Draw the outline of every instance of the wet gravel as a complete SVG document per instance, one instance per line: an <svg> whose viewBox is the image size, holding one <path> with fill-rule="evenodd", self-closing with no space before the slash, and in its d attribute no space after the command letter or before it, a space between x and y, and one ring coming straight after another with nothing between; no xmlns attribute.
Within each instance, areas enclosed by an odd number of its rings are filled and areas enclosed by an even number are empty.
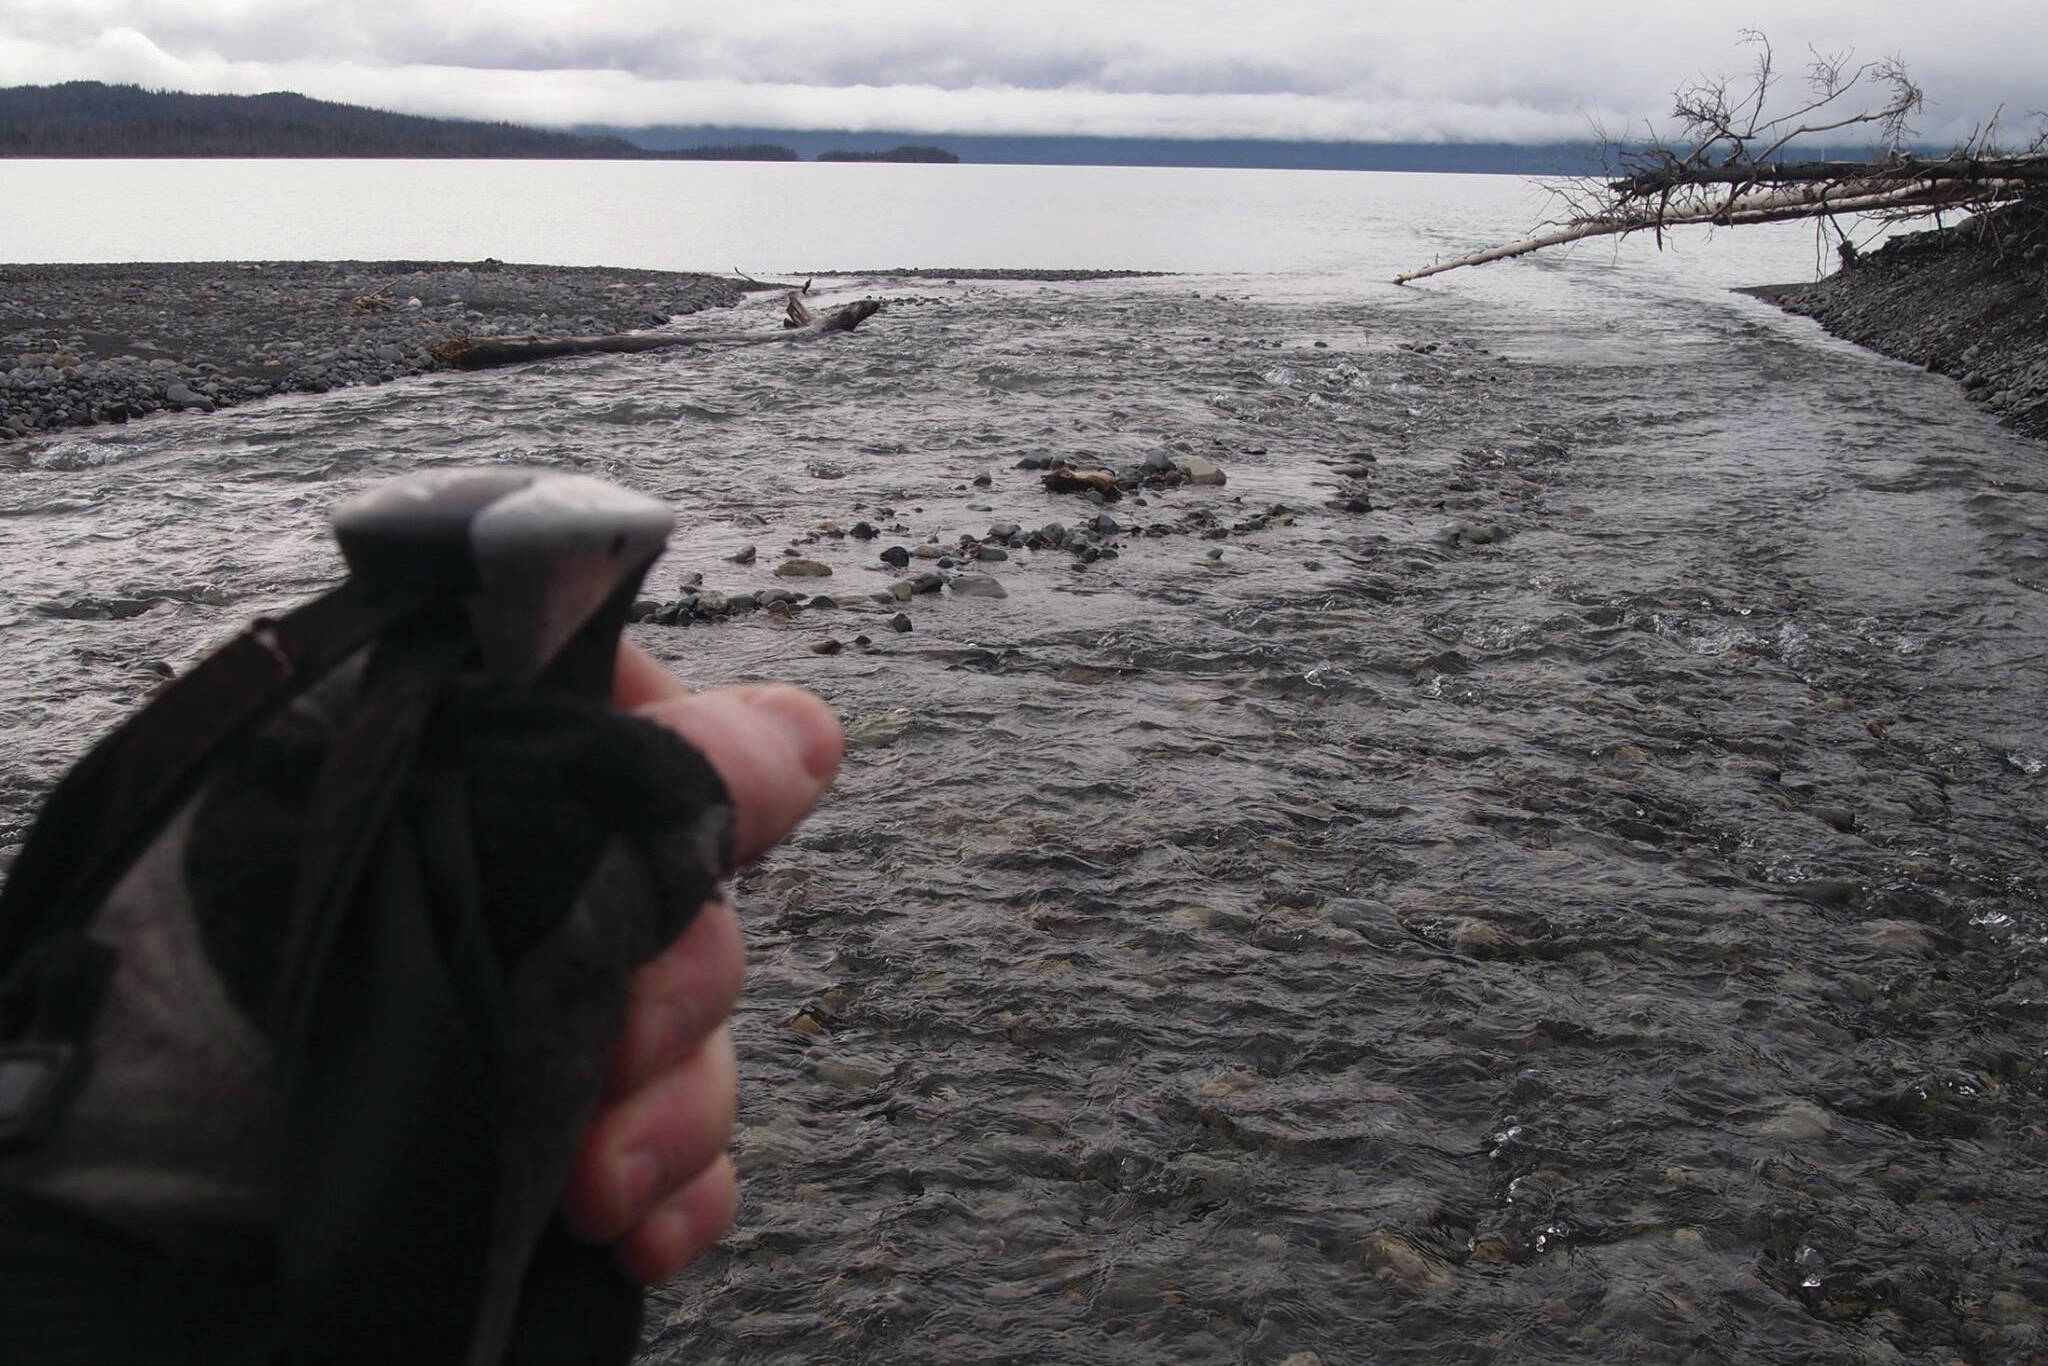
<svg viewBox="0 0 2048 1366"><path fill-rule="evenodd" d="M464 264L404 262L271 262L91 265L0 265L0 441L41 431L131 420L166 408L206 412L273 395L388 382L442 368L430 348L449 337L606 334L665 327L676 317L736 303L750 284L711 276L611 269L546 267L488 262Z"/></svg>

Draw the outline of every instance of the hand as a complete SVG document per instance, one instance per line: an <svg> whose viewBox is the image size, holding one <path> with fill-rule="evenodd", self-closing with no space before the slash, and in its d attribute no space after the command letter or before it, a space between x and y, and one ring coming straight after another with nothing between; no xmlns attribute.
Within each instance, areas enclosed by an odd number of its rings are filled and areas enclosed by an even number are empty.
<svg viewBox="0 0 2048 1366"><path fill-rule="evenodd" d="M737 1197L735 1172L727 1155L736 1109L737 1068L732 1042L724 1023L741 989L744 955L739 920L730 902L721 899L704 907L681 938L636 974L626 1021L611 1060L606 1088L573 1166L562 1209L572 1228L594 1241L613 1242L624 1271L645 1285L663 1283L717 1241L731 1223ZM706 756L726 784L735 806L735 859L742 865L762 856L801 822L825 791L843 754L843 733L829 709L814 695L790 686L733 687L692 694L647 654L624 645L616 668L615 702L674 730Z"/></svg>

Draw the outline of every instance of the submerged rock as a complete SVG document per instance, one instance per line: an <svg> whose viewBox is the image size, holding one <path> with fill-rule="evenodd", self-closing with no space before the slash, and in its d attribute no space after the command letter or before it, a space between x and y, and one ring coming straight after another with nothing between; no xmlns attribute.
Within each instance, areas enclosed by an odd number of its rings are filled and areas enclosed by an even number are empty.
<svg viewBox="0 0 2048 1366"><path fill-rule="evenodd" d="M950 586L954 594L961 597L996 598L1007 598L1007 590L996 578L986 575L964 574L953 579Z"/></svg>

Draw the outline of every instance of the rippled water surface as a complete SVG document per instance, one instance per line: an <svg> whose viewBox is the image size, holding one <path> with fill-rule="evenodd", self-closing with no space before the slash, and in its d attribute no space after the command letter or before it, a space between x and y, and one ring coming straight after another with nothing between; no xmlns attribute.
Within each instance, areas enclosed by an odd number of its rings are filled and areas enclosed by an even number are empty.
<svg viewBox="0 0 2048 1366"><path fill-rule="evenodd" d="M2006 1362L2048 1351L2048 1031L2042 851L2048 831L2048 512L2040 452L1989 425L1941 381L1860 354L1748 300L1581 258L1407 292L1322 277L1212 276L1096 283L833 281L898 301L859 333L807 347L609 359L307 397L38 444L0 483L1 819L16 844L33 798L94 734L235 625L331 582L323 510L377 477L450 461L530 461L589 470L673 501L682 526L654 586L765 587L784 547L829 563L836 609L634 633L691 680L797 679L842 710L853 745L838 791L792 844L739 882L754 962L737 1029L745 1077L740 1228L654 1306L650 1361L1503 1362ZM875 550L1096 515L1015 465L1038 454L1132 463L1157 450L1211 457L1230 482L1122 501L1115 559L1021 550L992 565L1007 598L918 597L899 635ZM890 531L867 545L818 530L867 518ZM111 620L45 616L86 596L108 601Z"/></svg>

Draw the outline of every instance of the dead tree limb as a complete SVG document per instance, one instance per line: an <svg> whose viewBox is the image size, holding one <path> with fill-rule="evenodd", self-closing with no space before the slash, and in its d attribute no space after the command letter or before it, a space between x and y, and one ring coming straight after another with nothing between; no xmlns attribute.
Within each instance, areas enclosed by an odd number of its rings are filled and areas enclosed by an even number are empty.
<svg viewBox="0 0 2048 1366"><path fill-rule="evenodd" d="M1834 219L1863 214L1894 221L1959 209L1973 210L2048 192L2048 148L2039 138L2020 155L2001 154L1986 127L1947 157L1929 158L1904 154L1909 118L1924 106L1924 96L1897 58L1853 66L1848 57L1814 53L1807 71L1808 97L1788 114L1772 113L1769 100L1779 77L1770 43L1759 34L1746 30L1742 40L1757 52L1747 86L1726 79L1697 81L1675 91L1673 112L1680 136L1629 148L1610 141L1609 170L1600 177L1577 177L1553 191L1567 212L1541 232L1395 277L1396 285L1465 266L1484 264L1587 238L1652 232L1659 240L1667 229L1695 225L1736 226L1804 218L1834 225L1845 261L1854 259L1854 244ZM1785 153L1853 130L1878 134L1888 151L1867 161L1785 160Z"/></svg>
<svg viewBox="0 0 2048 1366"><path fill-rule="evenodd" d="M1544 248L1600 236L1622 236L1643 231L1695 225L1738 226L1827 216L1970 205L1992 198L2016 197L2020 183L1914 183L1903 186L1863 187L1827 183L1741 197L1685 214L1661 211L1588 218L1550 232L1460 257L1395 277L1395 285L1456 269L1524 255Z"/></svg>
<svg viewBox="0 0 2048 1366"><path fill-rule="evenodd" d="M808 281L803 291L790 291L787 296L786 311L783 327L790 330L810 329L821 332L850 331L883 306L879 300L866 299L834 309L821 316L816 314L803 302L802 295L810 290Z"/></svg>
<svg viewBox="0 0 2048 1366"><path fill-rule="evenodd" d="M635 333L588 337L468 337L447 339L432 348L432 354L444 365L461 369L479 369L577 355L642 352L681 347L727 348L805 340L831 332L849 332L883 308L882 300L864 299L835 308L819 315L803 305L796 291L791 291L782 331L768 333L748 331Z"/></svg>

